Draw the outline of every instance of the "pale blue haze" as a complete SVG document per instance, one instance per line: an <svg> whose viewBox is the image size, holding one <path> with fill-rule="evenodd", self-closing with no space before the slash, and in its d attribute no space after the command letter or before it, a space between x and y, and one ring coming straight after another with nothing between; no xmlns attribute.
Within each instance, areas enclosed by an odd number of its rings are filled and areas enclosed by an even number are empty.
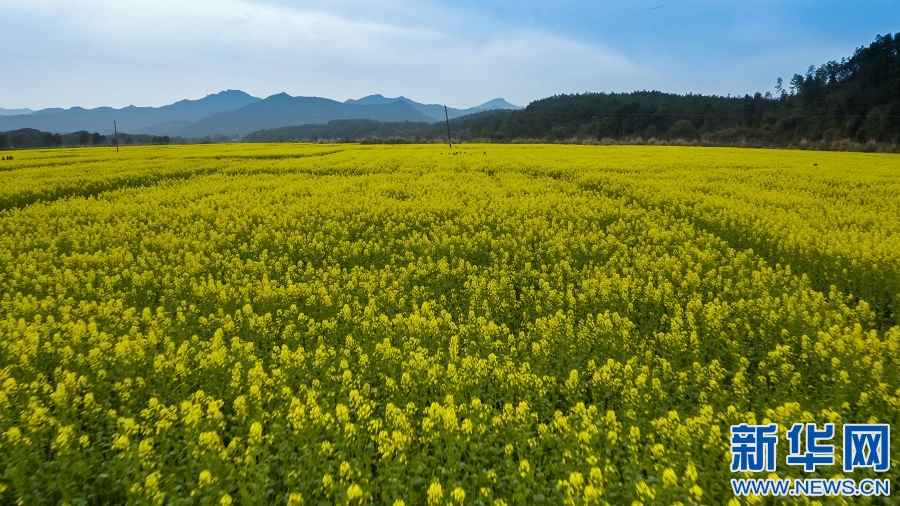
<svg viewBox="0 0 900 506"><path fill-rule="evenodd" d="M226 89L239 89L261 97L281 92L296 96L321 96L342 101L376 93L466 108L500 96L518 105L559 93L648 90L725 95L773 91L775 80L850 54L879 35L900 30L900 1L781 1L735 2L695 0L548 1L369 1L293 2L285 0L93 0L87 3L64 0L4 0L0 5L2 60L0 86L0 108L161 106L185 98L195 99Z"/></svg>

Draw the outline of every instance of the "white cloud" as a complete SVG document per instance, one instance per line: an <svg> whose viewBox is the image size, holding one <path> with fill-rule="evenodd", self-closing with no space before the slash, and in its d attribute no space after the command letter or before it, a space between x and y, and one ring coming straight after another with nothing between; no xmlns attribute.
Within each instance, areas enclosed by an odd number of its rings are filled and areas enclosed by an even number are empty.
<svg viewBox="0 0 900 506"><path fill-rule="evenodd" d="M418 100L469 106L500 95L518 104L560 92L629 89L627 83L646 77L648 73L623 57L601 48L555 34L452 14L442 8L395 4L391 9L352 0L334 2L325 7L297 7L281 1L221 0L213 2L188 2L169 0L138 0L130 2L95 0L72 9L70 1L50 0L35 3L10 0L13 19L25 25L41 22L46 47L23 46L20 58L6 65L16 67L19 78L0 85L1 94L10 96L10 88L18 88L19 101L0 106L139 105L160 105L188 97L196 97L232 87L263 96L284 91L294 95L315 95L338 99L353 98L372 93L403 94ZM24 81L40 73L50 78L26 86Z"/></svg>

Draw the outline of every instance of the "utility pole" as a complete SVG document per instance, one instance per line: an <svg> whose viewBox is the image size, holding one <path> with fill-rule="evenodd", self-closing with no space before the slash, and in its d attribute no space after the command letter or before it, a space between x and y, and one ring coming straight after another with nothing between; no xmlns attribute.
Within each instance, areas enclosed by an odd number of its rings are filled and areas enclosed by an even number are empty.
<svg viewBox="0 0 900 506"><path fill-rule="evenodd" d="M445 112L445 116L447 128L448 140L449 147L452 149L452 142L450 134L449 118L447 106L445 104L444 106Z"/></svg>
<svg viewBox="0 0 900 506"><path fill-rule="evenodd" d="M115 118L114 121L114 133L116 149L117 153L119 152L118 136L117 131L117 126Z"/></svg>

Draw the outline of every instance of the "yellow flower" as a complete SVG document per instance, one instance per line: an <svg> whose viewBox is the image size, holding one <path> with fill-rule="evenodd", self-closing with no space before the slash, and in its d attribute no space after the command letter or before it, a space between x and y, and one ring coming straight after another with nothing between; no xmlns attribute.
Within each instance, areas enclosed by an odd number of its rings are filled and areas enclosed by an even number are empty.
<svg viewBox="0 0 900 506"><path fill-rule="evenodd" d="M128 449L130 444L129 438L125 435L121 435L115 439L112 445L112 449L123 451Z"/></svg>
<svg viewBox="0 0 900 506"><path fill-rule="evenodd" d="M655 493L645 481L641 480L635 485L636 491L641 498L652 501L656 497Z"/></svg>
<svg viewBox="0 0 900 506"><path fill-rule="evenodd" d="M694 485L690 488L690 492L696 501L701 501L703 495L703 491L701 487L698 485Z"/></svg>
<svg viewBox="0 0 900 506"><path fill-rule="evenodd" d="M428 505L440 505L443 501L443 493L442 488L439 482L432 482L427 491Z"/></svg>
<svg viewBox="0 0 900 506"><path fill-rule="evenodd" d="M202 487L206 485L214 483L214 478L209 470L202 470L199 475L199 486Z"/></svg>
<svg viewBox="0 0 900 506"><path fill-rule="evenodd" d="M569 481L573 487L578 488L582 486L584 482L582 474L579 472L572 472L569 477Z"/></svg>
<svg viewBox="0 0 900 506"><path fill-rule="evenodd" d="M353 484L348 487L347 494L348 501L352 501L356 499L362 500L363 496L363 492L361 488L358 484Z"/></svg>
<svg viewBox="0 0 900 506"><path fill-rule="evenodd" d="M677 477L675 473L672 469L666 468L663 472L662 481L664 486L672 487L677 485Z"/></svg>
<svg viewBox="0 0 900 506"><path fill-rule="evenodd" d="M684 474L684 478L687 482L694 483L697 481L699 476L696 468L692 462L688 462Z"/></svg>
<svg viewBox="0 0 900 506"><path fill-rule="evenodd" d="M72 437L74 433L74 426L66 426L60 427L55 443L56 446L61 447L66 445Z"/></svg>
<svg viewBox="0 0 900 506"><path fill-rule="evenodd" d="M255 441L257 442L262 439L263 429L262 425L257 421L255 421L251 424L249 437L251 441Z"/></svg>
<svg viewBox="0 0 900 506"><path fill-rule="evenodd" d="M158 470L146 476L144 485L147 490L156 490L158 487L160 477L161 479L161 474Z"/></svg>
<svg viewBox="0 0 900 506"><path fill-rule="evenodd" d="M18 442L21 438L21 430L17 427L12 427L6 431L6 436L9 442L14 444Z"/></svg>
<svg viewBox="0 0 900 506"><path fill-rule="evenodd" d="M587 485L584 490L584 499L586 503L593 503L598 502L601 494L599 490L592 485Z"/></svg>
<svg viewBox="0 0 900 506"><path fill-rule="evenodd" d="M531 472L531 467L528 461L529 460L522 460L521 462L520 460L519 471L520 475L524 478Z"/></svg>
<svg viewBox="0 0 900 506"><path fill-rule="evenodd" d="M138 452L140 456L143 460L148 460L152 456L153 448L153 440L150 438L144 438L139 444L138 448Z"/></svg>
<svg viewBox="0 0 900 506"><path fill-rule="evenodd" d="M336 417L341 423L345 423L349 421L349 411L348 407L342 404L338 404L335 409L336 413Z"/></svg>

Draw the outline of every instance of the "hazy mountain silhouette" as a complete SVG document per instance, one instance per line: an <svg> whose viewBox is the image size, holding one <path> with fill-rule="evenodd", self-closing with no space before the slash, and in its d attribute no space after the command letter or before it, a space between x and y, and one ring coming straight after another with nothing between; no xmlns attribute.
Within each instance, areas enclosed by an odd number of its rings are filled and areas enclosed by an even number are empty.
<svg viewBox="0 0 900 506"><path fill-rule="evenodd" d="M34 111L30 109L8 109L0 108L0 116L21 115L31 114Z"/></svg>
<svg viewBox="0 0 900 506"><path fill-rule="evenodd" d="M160 108L130 106L119 109L104 107L89 109L78 107L67 109L54 108L41 110L26 115L0 116L0 130L31 128L56 133L66 133L83 130L94 132L111 133L113 119L119 123L121 131L136 133L168 134L174 124L181 126L203 119L218 112L236 109L261 100L240 91L228 90L197 100L183 100Z"/></svg>
<svg viewBox="0 0 900 506"><path fill-rule="evenodd" d="M407 103L400 101L375 104L347 104L328 99L315 97L293 97L282 92L242 108L216 114L176 131L175 135L186 137L197 137L212 134L241 135L262 129L304 124L323 124L333 120L346 119L370 119L382 121L402 121L431 122L430 118L422 114Z"/></svg>
<svg viewBox="0 0 900 506"><path fill-rule="evenodd" d="M444 109L442 105L418 103L404 97L386 98L379 94L344 102L316 97L295 97L282 93L262 99L237 90L228 90L196 100L184 100L158 108L129 106L121 109L102 107L91 109L76 107L67 109L51 108L25 114L23 110L10 110L11 114L0 114L0 131L28 128L59 134L81 131L112 133L113 119L118 123L120 132L189 137L201 137L219 134L232 136L245 134L258 130L305 124L323 124L333 120L350 119L368 119L387 122L435 122L444 120ZM521 109L500 98L470 109L448 109L451 118L491 109Z"/></svg>
<svg viewBox="0 0 900 506"><path fill-rule="evenodd" d="M445 119L445 111L443 105L433 104L421 104L402 96L395 98L387 98L379 94L364 97L356 100L348 100L343 103L348 104L373 105L390 103L396 101L401 101L407 103L426 116L428 116L433 121L441 121ZM447 108L447 115L452 119L470 114L487 110L503 109L516 110L523 108L513 105L502 99L498 98L490 101L478 106L466 109Z"/></svg>

